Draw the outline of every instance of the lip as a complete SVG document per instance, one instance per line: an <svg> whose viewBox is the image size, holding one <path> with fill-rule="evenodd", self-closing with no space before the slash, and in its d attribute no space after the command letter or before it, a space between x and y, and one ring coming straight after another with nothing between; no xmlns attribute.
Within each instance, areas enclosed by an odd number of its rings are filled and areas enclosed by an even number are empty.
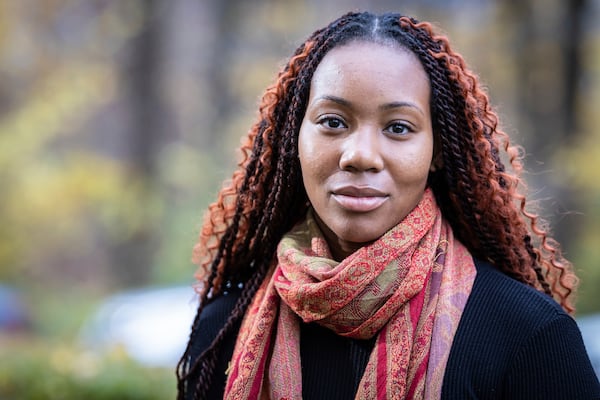
<svg viewBox="0 0 600 400"><path fill-rule="evenodd" d="M342 186L344 187L335 188L331 193L332 198L343 208L349 211L356 212L367 212L372 211L380 207L387 200L389 196L385 193L371 187Z"/></svg>

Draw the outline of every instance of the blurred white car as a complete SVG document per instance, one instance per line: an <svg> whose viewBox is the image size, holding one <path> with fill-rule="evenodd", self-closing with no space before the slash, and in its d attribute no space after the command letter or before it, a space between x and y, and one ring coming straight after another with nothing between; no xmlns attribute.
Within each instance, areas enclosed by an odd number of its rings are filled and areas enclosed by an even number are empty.
<svg viewBox="0 0 600 400"><path fill-rule="evenodd" d="M102 303L97 311L83 329L82 338L85 344L92 349L103 350L118 347L122 348L135 360L145 365L174 368L185 348L197 307L197 296L190 286L151 288L128 291L111 296ZM577 319L587 350L597 375L600 377L600 313Z"/></svg>
<svg viewBox="0 0 600 400"><path fill-rule="evenodd" d="M98 309L82 329L81 338L85 346L91 350L102 351L118 348L124 349L131 358L147 366L174 368L183 352L187 343L191 327L197 308L197 296L191 286L137 289L123 292L111 296L102 302Z"/></svg>

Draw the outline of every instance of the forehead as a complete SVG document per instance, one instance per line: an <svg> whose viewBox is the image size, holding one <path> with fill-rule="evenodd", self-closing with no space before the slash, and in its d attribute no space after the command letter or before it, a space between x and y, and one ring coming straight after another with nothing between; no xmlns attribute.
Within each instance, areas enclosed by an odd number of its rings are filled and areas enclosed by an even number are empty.
<svg viewBox="0 0 600 400"><path fill-rule="evenodd" d="M327 53L315 71L311 83L311 96L318 93L329 92L350 91L355 94L360 89L364 94L383 93L403 96L413 93L425 101L429 101L430 84L429 79L416 55L410 51L394 43L378 43L362 41L354 41L335 48Z"/></svg>
<svg viewBox="0 0 600 400"><path fill-rule="evenodd" d="M346 43L332 49L327 53L321 61L317 69L322 69L323 65L327 65L335 62L347 65L350 65L377 59L387 58L389 62L382 64L373 63L374 68L378 66L382 69L392 66L394 59L403 58L423 69L419 60L414 53L397 43L391 41L377 42L359 40Z"/></svg>

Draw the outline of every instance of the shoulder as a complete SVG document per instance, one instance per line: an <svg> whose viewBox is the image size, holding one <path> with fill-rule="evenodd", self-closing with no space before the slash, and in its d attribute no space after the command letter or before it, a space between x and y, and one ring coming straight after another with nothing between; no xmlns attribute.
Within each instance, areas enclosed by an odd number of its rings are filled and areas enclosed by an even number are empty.
<svg viewBox="0 0 600 400"><path fill-rule="evenodd" d="M472 291L465 309L467 316L473 313L481 318L485 316L496 322L512 323L520 329L528 328L533 329L540 325L546 324L555 319L571 318L553 298L508 276L486 262L476 260L477 274Z"/></svg>
<svg viewBox="0 0 600 400"><path fill-rule="evenodd" d="M529 340L540 332L556 325L577 329L575 322L552 297L518 281L506 275L488 263L476 260L477 275L470 295L466 305L456 335L455 339L457 346L480 336L491 350L497 351L501 348L504 355L517 350Z"/></svg>
<svg viewBox="0 0 600 400"><path fill-rule="evenodd" d="M521 346L539 330L554 323L576 324L571 317L549 296L506 275L488 263L476 260L477 273L470 296L466 304L455 336L451 355L459 358L461 362L474 361L491 351L495 354L494 365L503 368L510 362L510 355L516 353Z"/></svg>
<svg viewBox="0 0 600 400"><path fill-rule="evenodd" d="M200 321L203 321L213 323L221 320L229 315L233 309L240 295L239 291L226 292L218 295L211 299L209 299L204 307L200 316Z"/></svg>
<svg viewBox="0 0 600 400"><path fill-rule="evenodd" d="M207 302L204 306L199 308L199 312L194 323L194 328L189 340L188 356L191 364L195 364L198 358L210 347L217 336L226 323L234 308L240 295L239 291L235 291L227 294L219 295ZM211 386L207 398L222 398L226 380L225 372L233 350L239 324L227 335L226 335L218 352ZM189 388L195 388L200 372L198 369L193 368L187 378ZM192 391L185 393L184 398L188 399L193 397Z"/></svg>
<svg viewBox="0 0 600 400"><path fill-rule="evenodd" d="M210 346L217 335L227 321L240 295L236 290L225 295L221 294L212 299L208 302L202 308L196 322L196 334L190 338L192 351L192 358L196 358L201 354Z"/></svg>
<svg viewBox="0 0 600 400"><path fill-rule="evenodd" d="M557 399L562 398L592 398L591 393L598 393L598 383L586 353L580 333L574 320L549 296L511 278L489 264L476 260L477 275L458 327L451 350L444 379L445 398L478 398L483 399L512 398L516 399L537 398ZM539 397L543 392L548 396Z"/></svg>

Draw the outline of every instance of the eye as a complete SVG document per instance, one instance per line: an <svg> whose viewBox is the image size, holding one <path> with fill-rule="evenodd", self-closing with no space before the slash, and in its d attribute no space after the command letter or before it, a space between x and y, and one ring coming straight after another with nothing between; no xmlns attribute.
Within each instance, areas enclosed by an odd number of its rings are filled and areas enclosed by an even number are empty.
<svg viewBox="0 0 600 400"><path fill-rule="evenodd" d="M398 136L404 136L412 132L413 132L413 130L411 126L406 123L402 122L395 122L385 127L385 132L387 132L393 135Z"/></svg>
<svg viewBox="0 0 600 400"><path fill-rule="evenodd" d="M321 118L316 122L319 124L328 129L338 129L347 128L347 127L343 120L337 117L333 116L326 116Z"/></svg>

